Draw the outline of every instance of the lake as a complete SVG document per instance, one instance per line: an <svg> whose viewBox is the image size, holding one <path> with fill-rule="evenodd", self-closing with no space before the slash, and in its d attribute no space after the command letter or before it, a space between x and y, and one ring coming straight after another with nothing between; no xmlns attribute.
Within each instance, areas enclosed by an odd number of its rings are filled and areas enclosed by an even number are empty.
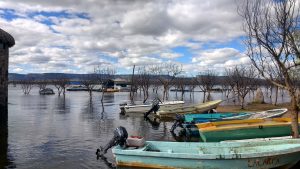
<svg viewBox="0 0 300 169"><path fill-rule="evenodd" d="M93 92L93 97L90 98L88 92L66 92L66 96L50 95L43 96L38 94L38 87L33 88L29 95L24 95L20 87L9 86L8 125L8 137L0 139L7 141L7 155L0 151L0 157L7 162L9 168L41 168L45 169L74 168L102 168L104 169L112 167L110 163L114 163L114 159L110 150L106 156L108 160L96 159L95 151L100 145L104 146L112 138L114 129L119 126L124 126L130 135L136 135L143 136L148 140L156 140L175 141L169 130L173 123L169 122L152 123L144 120L142 114L128 115L123 116L118 113L120 113L119 104L129 99L129 92L106 93L104 96L104 112L101 103L101 93ZM203 96L201 92L195 92L192 97L186 92L184 100L188 103L197 103L201 101ZM212 93L212 99L227 99L220 93ZM170 96L169 100L177 100L176 96L176 92L170 92ZM283 99L278 99L281 103L289 100L285 96ZM134 100L142 100L142 96L138 94ZM231 100L225 102L222 104L234 104ZM154 97L151 93L149 101ZM251 97L246 97L251 101ZM180 97L180 92L177 97Z"/></svg>

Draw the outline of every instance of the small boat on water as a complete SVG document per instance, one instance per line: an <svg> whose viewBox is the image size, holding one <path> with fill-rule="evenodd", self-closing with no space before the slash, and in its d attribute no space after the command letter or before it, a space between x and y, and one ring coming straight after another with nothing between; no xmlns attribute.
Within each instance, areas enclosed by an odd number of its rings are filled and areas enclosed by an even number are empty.
<svg viewBox="0 0 300 169"><path fill-rule="evenodd" d="M205 142L215 142L227 140L237 140L246 139L259 138L278 137L287 136L291 135L291 118L273 118L271 119L250 119L242 120L222 121L216 122L200 123L196 124L200 135L201 140Z"/></svg>
<svg viewBox="0 0 300 169"><path fill-rule="evenodd" d="M201 114L187 114L183 115L184 117L184 122L200 123L214 121L234 120L246 119L250 117L253 114L251 113L239 112L241 113L219 113Z"/></svg>
<svg viewBox="0 0 300 169"><path fill-rule="evenodd" d="M297 163L300 159L300 139L277 139L273 140L256 140L240 142L230 141L225 142L209 143L173 142L151 141L146 141L143 147L136 148L128 147L124 149L120 146L115 147L112 151L116 159L117 166L131 167L154 168L169 168L167 169L182 168L196 169L203 168L226 169L241 169L248 168L255 169L280 167L284 168L288 168Z"/></svg>
<svg viewBox="0 0 300 169"><path fill-rule="evenodd" d="M172 107L160 108L157 114L160 118L169 117L175 117L177 113L178 114L190 114L203 113L211 110L216 108L222 101L223 100L214 100L216 101L211 101L203 103L186 106L181 106Z"/></svg>
<svg viewBox="0 0 300 169"><path fill-rule="evenodd" d="M120 107L121 111L125 111L125 113L144 113L149 110L150 110L152 106L153 105L149 103L147 104L140 104L134 105L120 104ZM160 107L160 109L172 107L178 105L184 104L184 101L165 101L161 103L159 103Z"/></svg>
<svg viewBox="0 0 300 169"><path fill-rule="evenodd" d="M52 95L56 93L52 90L54 89L48 88L46 88L39 91L40 96L41 95Z"/></svg>
<svg viewBox="0 0 300 169"><path fill-rule="evenodd" d="M286 113L289 110L286 108L282 108L280 109L275 109L269 110L253 113L252 114L249 118L250 119L259 119L272 118L279 117Z"/></svg>

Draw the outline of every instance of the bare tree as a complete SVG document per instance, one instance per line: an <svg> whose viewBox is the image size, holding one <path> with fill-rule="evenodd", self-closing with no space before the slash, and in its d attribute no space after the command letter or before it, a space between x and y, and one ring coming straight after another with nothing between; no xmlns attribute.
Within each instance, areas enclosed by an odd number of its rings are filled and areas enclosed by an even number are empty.
<svg viewBox="0 0 300 169"><path fill-rule="evenodd" d="M101 103L103 104L104 93L107 88L108 84L113 80L115 73L116 73L115 68L110 65L102 64L103 65L98 65L94 70L94 71L96 75L96 80L98 84L101 84L101 92L102 90Z"/></svg>
<svg viewBox="0 0 300 169"><path fill-rule="evenodd" d="M198 75L197 79L198 85L203 93L203 103L210 99L210 94L213 88L217 83L216 84L217 78L217 73L215 71L211 70L207 70L203 72L199 72ZM207 99L206 97L206 93L208 93Z"/></svg>
<svg viewBox="0 0 300 169"><path fill-rule="evenodd" d="M300 66L300 54L299 45L300 41L299 34L299 1L294 0L272 1L251 0L247 0L240 4L239 5L238 13L244 18L244 30L247 36L245 43L247 47L247 54L256 68L263 77L278 87L285 88L288 92L291 99L292 115L291 113L292 125L292 136L299 138L298 123L298 118L299 106L297 103L297 97L295 93L295 85L291 76L291 71ZM284 79L282 83L276 81L273 72L276 72Z"/></svg>
<svg viewBox="0 0 300 169"><path fill-rule="evenodd" d="M98 83L96 74L88 74L90 75L86 75L82 76L82 78L81 82L84 87L86 87L86 88L89 93L91 99L92 97L92 93L94 89L94 88Z"/></svg>
<svg viewBox="0 0 300 169"><path fill-rule="evenodd" d="M234 66L236 67L229 69L226 70L228 78L234 85L233 90L236 96L238 96L240 102L241 108L242 109L244 109L245 99L246 95L251 91L251 89L255 83L256 73L254 67L250 66L251 67Z"/></svg>
<svg viewBox="0 0 300 169"><path fill-rule="evenodd" d="M186 87L187 87L189 83L188 79L184 76L179 76L181 77L177 77L173 82L176 89L176 93L177 93L177 90L181 91L181 100L183 100L185 91L186 91Z"/></svg>
<svg viewBox="0 0 300 169"><path fill-rule="evenodd" d="M22 90L24 91L22 92L26 95L28 95L33 87L34 83L35 82L31 79L27 79L29 80L22 80L20 81Z"/></svg>
<svg viewBox="0 0 300 169"><path fill-rule="evenodd" d="M138 73L136 81L143 93L143 102L144 104L147 100L149 96L149 92L150 82L151 77L149 67L145 66L141 67L138 68Z"/></svg>
<svg viewBox="0 0 300 169"><path fill-rule="evenodd" d="M67 78L61 77L63 78L59 78L52 81L52 82L57 89L58 91L58 95L60 96L61 94L62 92L65 97L65 93L67 85L71 84L70 83L70 80Z"/></svg>
<svg viewBox="0 0 300 169"><path fill-rule="evenodd" d="M152 73L158 75L158 79L161 84L162 85L164 90L163 93L163 100L168 100L168 97L170 86L172 82L176 77L177 76L181 73L182 73L182 65L180 65L175 63L167 62L169 63L164 63L160 65L154 66L151 69Z"/></svg>
<svg viewBox="0 0 300 169"><path fill-rule="evenodd" d="M36 82L39 88L39 92L40 91L46 88L49 83L47 80L40 80L42 81L38 81Z"/></svg>

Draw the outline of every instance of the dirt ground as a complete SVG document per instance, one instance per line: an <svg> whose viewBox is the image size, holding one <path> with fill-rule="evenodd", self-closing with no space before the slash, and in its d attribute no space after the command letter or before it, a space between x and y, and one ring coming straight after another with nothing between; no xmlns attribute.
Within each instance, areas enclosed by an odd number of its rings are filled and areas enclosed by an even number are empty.
<svg viewBox="0 0 300 169"><path fill-rule="evenodd" d="M281 108L288 108L289 110L283 117L290 117L290 107L290 103L284 103L276 105L264 103L265 104L254 103L250 103L245 106L245 109L240 109L242 108L238 105L230 105L218 106L217 111L220 112L254 112L267 110Z"/></svg>

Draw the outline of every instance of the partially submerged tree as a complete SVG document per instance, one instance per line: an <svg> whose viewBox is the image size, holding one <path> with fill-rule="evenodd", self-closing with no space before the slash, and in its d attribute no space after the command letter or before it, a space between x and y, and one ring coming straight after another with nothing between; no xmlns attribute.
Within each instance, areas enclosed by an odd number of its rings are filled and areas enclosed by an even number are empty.
<svg viewBox="0 0 300 169"><path fill-rule="evenodd" d="M241 107L241 109L244 109L245 103L245 98L247 94L251 91L255 84L256 73L254 67L250 66L250 67L235 66L234 68L228 69L226 71L228 78L232 83L234 86L232 89L235 94L239 99Z"/></svg>
<svg viewBox="0 0 300 169"><path fill-rule="evenodd" d="M81 82L84 87L86 87L86 88L89 93L91 99L92 97L92 93L95 87L98 83L96 74L91 74L83 76L82 77L82 78Z"/></svg>
<svg viewBox="0 0 300 169"><path fill-rule="evenodd" d="M147 100L149 96L150 79L151 79L150 71L148 66L143 66L138 68L138 74L136 76L137 78L135 80L137 87L138 85L141 90L142 90L143 94L143 102L144 104Z"/></svg>
<svg viewBox="0 0 300 169"><path fill-rule="evenodd" d="M217 73L215 71L211 70L205 70L207 71L199 72L197 78L198 85L203 93L203 103L210 99L210 95L213 88L217 83ZM208 93L207 97L206 98L206 93Z"/></svg>
<svg viewBox="0 0 300 169"><path fill-rule="evenodd" d="M168 100L169 89L170 89L172 81L181 73L182 73L182 65L181 65L174 63L169 62L167 63L163 63L159 65L153 66L151 70L154 73L152 74L158 75L158 79L161 84L163 87L163 100Z"/></svg>
<svg viewBox="0 0 300 169"><path fill-rule="evenodd" d="M189 79L184 76L179 76L181 77L177 77L173 82L176 90L176 97L177 95L177 91L181 91L181 100L183 100L185 91L186 91L186 88L189 84Z"/></svg>
<svg viewBox="0 0 300 169"><path fill-rule="evenodd" d="M108 84L112 81L116 72L115 68L110 65L104 64L100 64L102 65L98 65L94 70L96 83L99 84L101 84L101 92L102 90L101 102L103 105L104 93L107 89Z"/></svg>
<svg viewBox="0 0 300 169"><path fill-rule="evenodd" d="M299 137L298 124L298 118L299 106L297 103L296 89L295 84L292 78L291 72L299 67L300 63L300 42L299 33L300 29L299 24L299 1L295 0L281 0L283 1L269 0L264 1L258 0L247 0L240 4L239 5L238 11L244 20L244 27L243 27L247 37L245 43L247 47L247 54L256 68L263 77L278 87L285 88L288 92L291 99L291 105L292 111L291 115L292 123L292 136L297 138ZM278 82L272 74L275 72L282 77L283 81Z"/></svg>
<svg viewBox="0 0 300 169"><path fill-rule="evenodd" d="M30 79L26 79L28 80L22 80L20 81L21 87L23 91L24 94L27 95L28 95L33 87L34 83L34 80Z"/></svg>
<svg viewBox="0 0 300 169"><path fill-rule="evenodd" d="M62 92L65 97L65 92L68 84L69 85L70 84L70 80L68 78L60 77L62 78L58 78L52 81L53 84L57 89L59 97L61 94Z"/></svg>

